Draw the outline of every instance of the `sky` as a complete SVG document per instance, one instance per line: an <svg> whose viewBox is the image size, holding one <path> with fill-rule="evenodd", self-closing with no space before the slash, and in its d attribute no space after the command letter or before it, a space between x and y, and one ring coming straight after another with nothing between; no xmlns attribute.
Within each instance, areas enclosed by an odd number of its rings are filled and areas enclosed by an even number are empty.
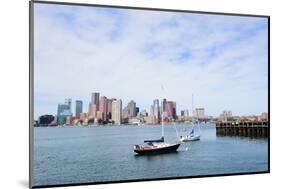
<svg viewBox="0 0 281 189"><path fill-rule="evenodd" d="M268 102L268 31L267 18L186 13L92 7L44 4L35 3L34 12L34 112L35 118L44 114L56 114L58 103L64 103L64 98L72 98L73 104L75 100L83 100L83 111L87 111L92 92L100 92L101 96L123 99L123 108L130 100L134 100L140 109L146 109L149 113L149 108L153 100L166 98L177 102L177 112L184 109L191 111L192 93L194 97L194 107L204 107L207 115L216 116L224 110L231 110L234 115L258 115L263 112L267 112Z"/></svg>

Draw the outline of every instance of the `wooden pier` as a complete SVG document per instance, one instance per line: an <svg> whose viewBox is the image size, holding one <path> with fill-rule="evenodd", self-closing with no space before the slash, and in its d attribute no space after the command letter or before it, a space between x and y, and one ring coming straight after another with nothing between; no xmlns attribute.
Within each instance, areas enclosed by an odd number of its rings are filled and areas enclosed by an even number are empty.
<svg viewBox="0 0 281 189"><path fill-rule="evenodd" d="M235 136L254 137L268 137L268 131L269 133L268 126L268 122L217 122L216 125L216 135L219 136Z"/></svg>

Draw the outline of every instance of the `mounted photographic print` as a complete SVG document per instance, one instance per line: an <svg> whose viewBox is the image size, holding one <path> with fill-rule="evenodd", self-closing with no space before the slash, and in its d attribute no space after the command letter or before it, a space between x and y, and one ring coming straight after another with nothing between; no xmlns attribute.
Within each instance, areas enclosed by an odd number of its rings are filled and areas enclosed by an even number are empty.
<svg viewBox="0 0 281 189"><path fill-rule="evenodd" d="M269 173L269 21L269 16L230 14L148 8L33 1L30 4L30 188L46 187L173 179L246 174Z"/></svg>

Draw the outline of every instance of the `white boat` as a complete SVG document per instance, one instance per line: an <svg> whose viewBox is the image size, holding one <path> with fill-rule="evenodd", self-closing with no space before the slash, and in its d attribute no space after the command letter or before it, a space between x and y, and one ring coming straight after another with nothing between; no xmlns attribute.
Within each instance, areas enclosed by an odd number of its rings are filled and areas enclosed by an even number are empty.
<svg viewBox="0 0 281 189"><path fill-rule="evenodd" d="M188 135L182 136L180 136L180 141L183 142L196 141L200 140L200 134L195 134L194 131L194 126L193 115L192 117L192 123L193 127L191 131ZM192 112L193 110L193 94L192 96ZM198 125L198 127L200 131L200 127Z"/></svg>
<svg viewBox="0 0 281 189"><path fill-rule="evenodd" d="M195 141L200 140L200 135L196 134L194 134L194 129L192 129L192 130L189 134L189 135L184 136L180 136L180 141L182 142Z"/></svg>

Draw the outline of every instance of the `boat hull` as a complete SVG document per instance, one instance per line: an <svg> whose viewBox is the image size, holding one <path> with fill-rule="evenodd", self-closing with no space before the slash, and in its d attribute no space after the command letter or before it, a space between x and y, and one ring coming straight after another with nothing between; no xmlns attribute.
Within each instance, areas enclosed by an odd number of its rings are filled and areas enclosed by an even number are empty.
<svg viewBox="0 0 281 189"><path fill-rule="evenodd" d="M198 135L199 136L189 137L186 136L180 139L183 143L184 142L196 141L200 140L200 136Z"/></svg>
<svg viewBox="0 0 281 189"><path fill-rule="evenodd" d="M158 154L169 153L176 152L178 148L181 145L179 144L175 144L165 147L158 148L152 149L134 149L134 152L141 155L145 155Z"/></svg>

